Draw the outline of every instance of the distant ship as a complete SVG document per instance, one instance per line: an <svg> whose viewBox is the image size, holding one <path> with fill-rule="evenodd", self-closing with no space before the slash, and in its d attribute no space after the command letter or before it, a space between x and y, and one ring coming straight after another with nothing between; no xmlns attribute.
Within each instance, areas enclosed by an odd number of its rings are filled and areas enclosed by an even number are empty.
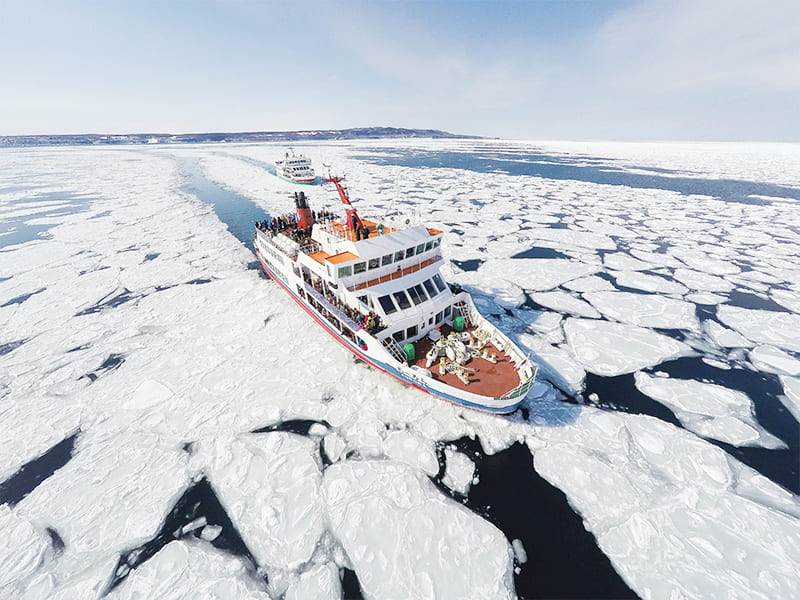
<svg viewBox="0 0 800 600"><path fill-rule="evenodd" d="M407 384L461 406L497 413L510 413L518 407L535 381L536 367L512 341L478 313L469 293L445 282L438 269L444 264L441 252L442 231L418 225L397 229L359 218L340 177L324 180L335 185L347 215L339 222L329 211L311 212L304 192L295 192L296 212L256 224L254 250L266 274L277 282L318 324L360 359Z"/></svg>
<svg viewBox="0 0 800 600"><path fill-rule="evenodd" d="M302 184L310 184L314 182L315 178L315 174L312 168L310 159L301 154L296 156L293 151L291 153L287 152L283 160L275 161L276 171L278 176L290 182Z"/></svg>

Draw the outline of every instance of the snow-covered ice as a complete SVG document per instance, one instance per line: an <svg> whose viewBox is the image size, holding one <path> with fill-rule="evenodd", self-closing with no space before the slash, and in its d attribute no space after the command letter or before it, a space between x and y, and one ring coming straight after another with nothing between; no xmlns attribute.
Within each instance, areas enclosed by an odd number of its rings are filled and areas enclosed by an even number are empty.
<svg viewBox="0 0 800 600"><path fill-rule="evenodd" d="M648 329L616 323L569 318L564 327L571 352L585 369L599 375L611 376L634 372L646 367L652 366L667 360L691 353L691 349L683 343Z"/></svg>
<svg viewBox="0 0 800 600"><path fill-rule="evenodd" d="M358 573L362 589L368 598L427 598L452 597L513 598L512 553L509 542L500 531L459 504L444 498L425 477L403 464L386 461L367 461L333 465L324 473L323 490L332 529Z"/></svg>
<svg viewBox="0 0 800 600"><path fill-rule="evenodd" d="M651 376L643 372L637 372L635 376L636 387L645 394L669 407L685 427L703 437L715 439L739 446L746 445L756 445L771 448L786 447L782 442L760 427L755 417L751 401L746 394L717 385L691 380L683 380Z"/></svg>
<svg viewBox="0 0 800 600"><path fill-rule="evenodd" d="M457 409L356 364L275 287L248 268L254 257L186 184L189 172L250 199L271 214L288 212L287 194L296 189L263 168L284 150L281 144L1 150L0 219L47 228L30 239L0 249L0 482L74 433L74 456L14 505L0 506L0 525L9 533L0 545L0 595L28 599L97 597L108 584L121 554L152 540L180 496L201 477L206 478L257 562L257 572L242 558L213 548L223 529L198 519L122 580L108 597L341 598L340 568L352 568L366 597L514 597L514 565L525 576L528 557L547 550L546 540L509 540L501 531L430 483L439 471L437 448L444 448L443 486L467 497L479 476L474 460L446 444L460 438L478 439L485 453L501 452L517 441L527 442L537 472L562 491L625 581L642 597L792 597L800 572L799 498L712 444L711 439L766 454L784 445L752 411L758 399L707 381L653 376L642 371L679 357L698 356L718 370L746 368L782 384L785 418L800 418L798 216L793 200L748 204L656 187L639 187L439 166L419 169L369 159L408 151L479 154L485 150L524 154L548 148L592 173L599 161L612 172L645 174L661 180L719 178L798 185L800 150L794 146L554 144L468 140L378 140L308 144L305 153L344 170L363 216L384 215L399 196L446 234L445 259L482 261L474 272L446 265L446 278L468 287L503 329L541 364L540 377L523 406L530 416L498 417ZM642 391L673 409L683 428L646 416L559 402L557 397L584 392L587 371L604 377L631 373ZM295 419L315 421L308 435L259 429ZM737 307L736 289L784 311ZM314 206L337 207L331 189L312 187ZM548 258L510 258L533 248L551 252ZM526 295L549 310L536 312L524 306ZM604 391L600 400L612 408L619 399ZM656 331L669 328L686 343ZM286 335L308 327L307 336Z"/></svg>

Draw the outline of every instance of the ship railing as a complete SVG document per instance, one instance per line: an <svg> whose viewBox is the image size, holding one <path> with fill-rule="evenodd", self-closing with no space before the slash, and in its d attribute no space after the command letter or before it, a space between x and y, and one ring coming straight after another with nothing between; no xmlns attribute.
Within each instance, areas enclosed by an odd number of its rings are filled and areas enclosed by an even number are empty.
<svg viewBox="0 0 800 600"><path fill-rule="evenodd" d="M477 324L477 320L473 314L473 308L464 301L459 301L454 304L454 306L459 313L464 319L467 327L473 327Z"/></svg>
<svg viewBox="0 0 800 600"><path fill-rule="evenodd" d="M391 336L387 336L382 342L383 345L392 356L401 363L406 363L407 361L406 356L402 349L396 340Z"/></svg>
<svg viewBox="0 0 800 600"><path fill-rule="evenodd" d="M321 251L322 248L320 243L314 240L309 239L307 242L300 246L299 252L303 253L307 255L313 254Z"/></svg>
<svg viewBox="0 0 800 600"><path fill-rule="evenodd" d="M326 310L354 332L358 331L360 327L341 311L332 304L321 294L311 286L304 282L304 286L307 293L313 298Z"/></svg>
<svg viewBox="0 0 800 600"><path fill-rule="evenodd" d="M437 253L424 260L415 263L378 277L358 283L353 283L346 286L348 291L353 292L394 280L413 273L442 260L442 254L437 252Z"/></svg>
<svg viewBox="0 0 800 600"><path fill-rule="evenodd" d="M535 382L535 377L538 369L534 366L532 375L513 389L499 397L503 400L524 397L528 392Z"/></svg>

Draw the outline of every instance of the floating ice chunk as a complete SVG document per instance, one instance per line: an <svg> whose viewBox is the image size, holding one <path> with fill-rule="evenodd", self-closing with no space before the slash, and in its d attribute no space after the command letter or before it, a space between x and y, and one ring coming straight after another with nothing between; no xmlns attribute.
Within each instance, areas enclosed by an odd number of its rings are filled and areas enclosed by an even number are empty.
<svg viewBox="0 0 800 600"><path fill-rule="evenodd" d="M686 287L678 283L658 276L629 271L624 271L615 276L617 284L625 287L639 289L647 292L668 294L683 295L688 291Z"/></svg>
<svg viewBox="0 0 800 600"><path fill-rule="evenodd" d="M742 270L736 265L730 261L714 258L702 251L694 248L679 247L672 250L672 255L678 258L692 268L703 273L715 275L726 275L739 273Z"/></svg>
<svg viewBox="0 0 800 600"><path fill-rule="evenodd" d="M775 345L787 350L800 351L800 315L765 310L747 309L722 304L718 309L717 316L722 322L736 330L751 341Z"/></svg>
<svg viewBox="0 0 800 600"><path fill-rule="evenodd" d="M794 376L800 375L800 361L779 349L768 345L759 345L752 349L749 354L749 358L755 367L760 370L773 373Z"/></svg>
<svg viewBox="0 0 800 600"><path fill-rule="evenodd" d="M643 393L670 408L685 427L701 436L719 440L737 446L760 446L768 448L786 447L784 443L761 427L756 420L752 403L747 395L739 391L697 381L654 377L639 371L635 376L636 387Z"/></svg>
<svg viewBox="0 0 800 600"><path fill-rule="evenodd" d="M616 250L616 245L611 237L606 235L570 229L556 229L549 228L545 229L532 229L525 232L535 240L545 240L558 243L560 247L565 247L574 246L592 249Z"/></svg>
<svg viewBox="0 0 800 600"><path fill-rule="evenodd" d="M222 531L222 527L217 525L206 525L199 534L201 538L207 541L213 541L220 535Z"/></svg>
<svg viewBox="0 0 800 600"><path fill-rule="evenodd" d="M475 466L473 462L469 457L462 453L449 447L445 448L446 468L442 483L452 490L459 493L466 495L471 487L475 473Z"/></svg>
<svg viewBox="0 0 800 600"><path fill-rule="evenodd" d="M527 290L540 291L550 290L566 282L598 271L599 267L568 259L515 259L513 263L514 269L510 270L508 260L489 259L476 271L462 274L459 278L459 282L482 286L491 284L500 280L508 280L520 287Z"/></svg>
<svg viewBox="0 0 800 600"><path fill-rule="evenodd" d="M512 547L514 552L515 558L518 564L525 564L527 561L527 554L524 547L522 540L518 539L514 539L512 542Z"/></svg>
<svg viewBox="0 0 800 600"><path fill-rule="evenodd" d="M771 298L777 303L795 313L800 314L800 292L781 289L773 289L770 293Z"/></svg>
<svg viewBox="0 0 800 600"><path fill-rule="evenodd" d="M49 547L48 539L29 522L21 517L7 505L0 505L0 529L3 533L0 539L0 591L3 597L9 598L20 597L27 586L28 580L40 566Z"/></svg>
<svg viewBox="0 0 800 600"><path fill-rule="evenodd" d="M578 316L590 318L600 318L600 313L596 311L593 307L586 302L575 297L565 292L557 291L545 292L533 293L531 296L534 301L541 305L562 313L570 313Z"/></svg>
<svg viewBox="0 0 800 600"><path fill-rule="evenodd" d="M652 269L654 265L632 257L626 254L617 252L615 253L606 254L603 259L604 264L607 268L622 271L638 271Z"/></svg>
<svg viewBox="0 0 800 600"><path fill-rule="evenodd" d="M708 292L696 292L685 296L685 300L701 305L717 305L725 302L728 298Z"/></svg>
<svg viewBox="0 0 800 600"><path fill-rule="evenodd" d="M552 345L538 336L533 336L526 334L522 334L519 340L522 346L532 351L532 359L539 367L539 374L536 378L543 377L560 388L569 392L578 392L583 389L586 372L576 361L573 355L561 348Z"/></svg>
<svg viewBox="0 0 800 600"><path fill-rule="evenodd" d="M211 440L200 442L192 460L196 469L203 466L216 493L259 565L287 570L294 569L310 559L324 528L321 501L319 496L320 472L315 459L316 445L312 440L286 432L271 432L261 434L221 435Z"/></svg>
<svg viewBox="0 0 800 600"><path fill-rule="evenodd" d="M749 347L754 344L735 331L726 328L712 319L703 320L703 326L710 339L719 346L725 348Z"/></svg>
<svg viewBox="0 0 800 600"><path fill-rule="evenodd" d="M372 598L510 598L514 596L512 576L512 551L502 532L464 507L444 497L427 478L405 465L386 461L360 461L334 464L324 472L323 489L331 529L344 548L355 570L365 596ZM386 577L390 569L393 575Z"/></svg>
<svg viewBox="0 0 800 600"><path fill-rule="evenodd" d="M694 305L684 301L656 295L638 294L627 292L600 291L583 294L585 298L604 315L615 320L636 325L658 328L697 330L699 326L695 314Z"/></svg>
<svg viewBox="0 0 800 600"><path fill-rule="evenodd" d="M338 568L335 564L329 563L315 566L302 573L296 582L289 586L284 596L285 600L338 600L342 598L342 591Z"/></svg>
<svg viewBox="0 0 800 600"><path fill-rule="evenodd" d="M406 430L389 432L384 441L383 448L386 456L396 461L404 463L417 468L431 476L436 475L439 470L439 465L435 450L430 442L419 437Z"/></svg>
<svg viewBox="0 0 800 600"><path fill-rule="evenodd" d="M728 292L735 288L733 284L720 277L702 272L692 270L683 268L677 268L673 274L674 279L680 282L690 289L709 292Z"/></svg>
<svg viewBox="0 0 800 600"><path fill-rule="evenodd" d="M563 287L576 292L589 292L611 290L615 289L612 283L606 279L595 275L591 275L563 283Z"/></svg>
<svg viewBox="0 0 800 600"><path fill-rule="evenodd" d="M346 443L336 432L329 432L323 439L322 444L324 452L332 462L336 462L339 460L346 449Z"/></svg>
<svg viewBox="0 0 800 600"><path fill-rule="evenodd" d="M614 414L585 407L561 427L538 427L535 441L545 447L531 444L536 471L557 487L563 490L619 573L640 596L658 598L683 597L726 598L732 590L743 597L776 598L794 596L800 555L800 503L797 498L729 457L726 452L681 429L649 416ZM679 556L680 560L653 560L664 556Z"/></svg>
<svg viewBox="0 0 800 600"><path fill-rule="evenodd" d="M799 423L800 421L800 378L792 377L781 375L780 380L784 390L785 398L781 398L781 400L786 407Z"/></svg>
<svg viewBox="0 0 800 600"><path fill-rule="evenodd" d="M216 549L210 545L192 540L180 540L171 542L165 546L152 558L130 573L124 581L106 597L112 600L133 600L143 598L153 599L194 598L254 599L269 600L265 584L260 582L249 573L245 564L238 558Z"/></svg>
<svg viewBox="0 0 800 600"><path fill-rule="evenodd" d="M571 318L566 321L564 328L571 352L586 370L604 376L613 376L636 371L642 368L655 365L667 360L692 353L691 348L678 341L648 329L617 323L581 320L576 318Z"/></svg>

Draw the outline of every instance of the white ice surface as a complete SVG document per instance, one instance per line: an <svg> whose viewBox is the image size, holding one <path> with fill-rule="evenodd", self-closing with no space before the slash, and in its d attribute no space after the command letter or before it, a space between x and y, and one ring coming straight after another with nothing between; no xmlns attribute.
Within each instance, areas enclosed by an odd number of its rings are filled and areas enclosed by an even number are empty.
<svg viewBox="0 0 800 600"><path fill-rule="evenodd" d="M20 209L4 203L20 194L6 190L31 180L55 193L78 193L93 197L85 213L44 218L54 224L47 236L0 253L1 303L46 288L23 302L0 307L1 342L29 340L0 359L0 431L3 478L80 427L74 458L13 510L21 526L27 521L38 535L52 526L68 544L56 561L49 551L25 580L27 599L96 597L114 569L119 553L149 539L195 473L183 444L225 453L216 444L285 418L325 419L333 429L323 437L327 455L349 469L354 458L384 457L387 434L403 429L429 443L476 436L487 452L497 452L522 439L554 471L539 470L565 492L616 567L641 597L716 596L731 590L743 597L790 597L798 576L797 499L693 434L648 418L556 403L554 390L540 379L526 400L529 422L459 410L358 365L321 331L297 340L285 334L311 322L279 289L244 268L253 258L205 205L183 192L178 159L198 160L209 178L250 197L272 213L288 212L287 194L297 189L267 173L262 165L285 151L281 144L147 147L0 150L0 220ZM308 145L304 153L345 170L363 216L383 215L397 197L422 208L427 222L446 231L445 258L487 258L479 271L459 274L455 280L494 295L501 306L516 306L520 291L548 291L560 286L579 293L614 289L608 279L591 274L633 265L627 254L655 266L650 272L669 281L675 268L694 293L684 299L719 298L734 285L767 286L779 281L790 294L761 292L790 309L800 288L796 234L800 219L794 205L744 205L667 191L442 168L421 170L376 164L356 157L386 147L473 151L481 141L381 140ZM644 368L693 350L646 328L560 317L557 313L514 310L516 317L501 319L501 329L547 356L552 377L582 387L583 366L612 375ZM292 572L275 573L273 590L304 590L303 581L334 581L334 564L347 564L328 532L309 563ZM776 171L768 159L755 168L732 152L703 149L707 166L758 178L758 168ZM755 328L758 338L719 318L754 342L793 351L785 337L797 329L795 321ZM459 585L484 565L467 550L450 578ZM571 259L508 259L533 246L553 247ZM133 300L79 317L75 314L128 289ZM310 188L314 205L338 208L335 191L328 186ZM119 368L86 379L114 352L126 358ZM798 405L796 379L781 377L788 407ZM739 272L726 265L737 252L756 270ZM189 569L186 577L210 585L216 575ZM638 145L656 165L669 151ZM248 475L232 480L229 496L251 484ZM488 524L467 512L469 535ZM453 521L444 518L433 535L446 538ZM157 583L140 580L143 596L154 596ZM259 531L247 515L236 524L244 530ZM420 466L404 466L416 478L426 477ZM524 154L534 145L507 143ZM721 558L697 539L723 549ZM559 220L568 230L546 229ZM639 537L646 530L660 531L660 536ZM495 529L491 539L508 547ZM531 236L519 226L535 223ZM587 350L580 363L570 354ZM596 249L607 248L605 265ZM613 465L609 486L604 466Z"/></svg>
<svg viewBox="0 0 800 600"><path fill-rule="evenodd" d="M383 441L383 448L386 456L396 461L408 464L432 476L438 474L439 466L435 450L429 441L408 431L407 430L390 432Z"/></svg>
<svg viewBox="0 0 800 600"><path fill-rule="evenodd" d="M658 276L632 271L624 271L615 276L617 284L624 287L639 289L651 293L659 293L675 295L684 295L688 290L684 285Z"/></svg>
<svg viewBox="0 0 800 600"><path fill-rule="evenodd" d="M260 567L293 570L309 561L324 530L321 500L319 496L321 473L314 456L317 446L312 440L283 431L257 434L241 434L231 437L220 435L211 440L199 443L190 465L198 473L205 473L224 507Z"/></svg>
<svg viewBox="0 0 800 600"><path fill-rule="evenodd" d="M358 576L366 598L514 598L512 578L512 553L509 543L500 531L459 504L447 499L422 475L403 464L386 461L367 461L335 464L325 471L323 491L333 532L341 542Z"/></svg>
<svg viewBox="0 0 800 600"><path fill-rule="evenodd" d="M736 330L745 337L752 341L776 346L786 350L800 351L800 314L795 314L764 310L748 309L725 305L721 305L718 310L718 318L726 325Z"/></svg>
<svg viewBox="0 0 800 600"><path fill-rule="evenodd" d="M584 294L585 298L599 311L606 317L626 323L657 328L696 330L698 326L693 304L681 300L650 294L638 294L627 292L597 291Z"/></svg>
<svg viewBox="0 0 800 600"><path fill-rule="evenodd" d="M760 446L768 448L778 448L785 447L784 443L760 426L756 420L751 400L746 394L717 385L693 380L684 380L652 376L639 371L635 376L636 387L642 392L671 409L684 427L703 437L715 439L738 446Z"/></svg>
<svg viewBox="0 0 800 600"><path fill-rule="evenodd" d="M441 482L454 491L466 495L473 482L475 474L475 465L469 457L459 451L449 448L445 448L446 470Z"/></svg>
<svg viewBox="0 0 800 600"><path fill-rule="evenodd" d="M36 571L44 560L50 546L46 534L38 530L28 521L19 517L8 505L0 505L0 556L0 596L7 598L19 597L29 583L29 579Z"/></svg>
<svg viewBox="0 0 800 600"><path fill-rule="evenodd" d="M219 600L270 600L265 583L249 572L242 561L207 544L193 541L173 541L162 548L154 557L131 572L127 579L107 596L110 600L165 600L199 598Z"/></svg>
<svg viewBox="0 0 800 600"><path fill-rule="evenodd" d="M754 344L738 333L721 325L716 321L709 319L703 322L704 329L710 339L719 346L725 348L751 347Z"/></svg>
<svg viewBox="0 0 800 600"><path fill-rule="evenodd" d="M725 452L687 432L649 416L619 414L584 408L575 420L561 427L544 427L528 439L537 472L564 491L623 578L644 598L725 598L735 597L767 599L795 597L800 552L800 501L793 495L730 458Z"/></svg>
<svg viewBox="0 0 800 600"><path fill-rule="evenodd" d="M571 352L577 360L586 370L599 375L612 376L635 372L640 369L691 353L691 349L683 343L645 328L609 322L583 320L571 318L566 321L564 328Z"/></svg>
<svg viewBox="0 0 800 600"><path fill-rule="evenodd" d="M761 371L794 376L800 375L800 360L777 348L767 345L758 345L750 351L749 357L754 366Z"/></svg>
<svg viewBox="0 0 800 600"><path fill-rule="evenodd" d="M783 386L785 397L781 399L783 403L798 422L800 422L800 378L795 377L781 376L780 380Z"/></svg>
<svg viewBox="0 0 800 600"><path fill-rule="evenodd" d="M565 292L557 291L552 292L545 292L533 293L531 296L534 301L541 305L559 312L572 314L580 317L593 318L598 318L602 315L588 303Z"/></svg>

